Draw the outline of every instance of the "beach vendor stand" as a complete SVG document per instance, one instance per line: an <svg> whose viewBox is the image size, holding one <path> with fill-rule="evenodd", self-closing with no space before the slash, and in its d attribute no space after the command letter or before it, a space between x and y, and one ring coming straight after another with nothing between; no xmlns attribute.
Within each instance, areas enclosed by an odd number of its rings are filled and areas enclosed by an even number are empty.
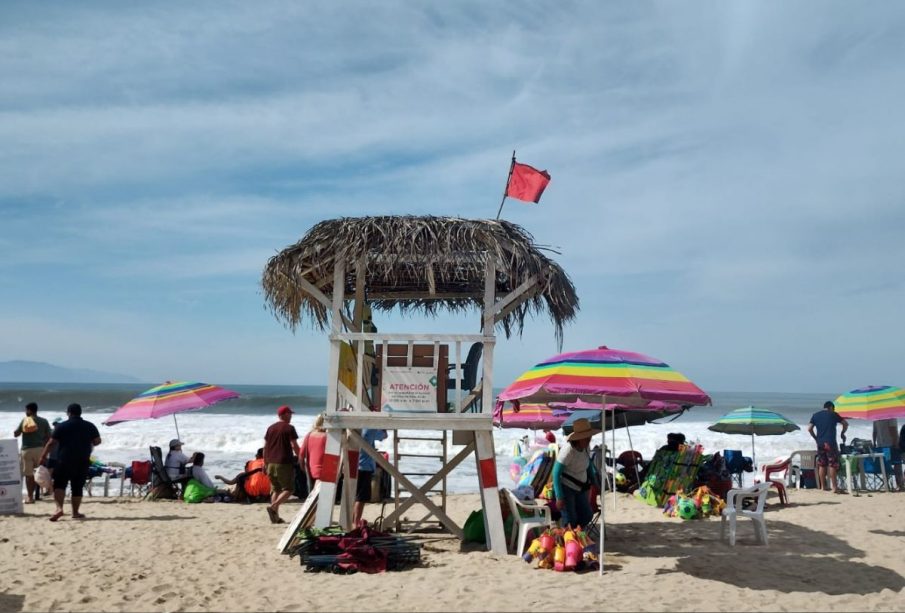
<svg viewBox="0 0 905 613"><path fill-rule="evenodd" d="M321 481L299 513L314 514L314 527L327 528L333 523L333 504L314 505L317 497L332 502L341 470L343 479L339 524L349 530L359 453L367 453L411 495L382 521L389 526L410 506L419 502L450 532L463 539L463 530L427 494L465 458L474 454L489 549L506 554L492 431L493 352L498 328L507 336L521 332L527 315L547 313L561 342L563 325L573 319L579 306L574 287L563 269L541 252L527 232L511 222L426 216L382 216L328 220L317 224L298 242L269 259L261 279L267 303L275 316L294 330L304 318L329 333L328 392L324 425L328 435ZM361 429L452 431L454 443L465 447L419 487L362 438ZM476 309L480 314L480 334L433 333L429 334L378 333L364 325L366 305L375 312L415 312L433 317L442 310L458 313ZM446 376L442 362L444 346L456 380L462 380L463 343L466 351L475 341L483 346L482 379L470 391L457 384L454 403L447 407L444 395L433 390ZM391 346L405 348L403 366L390 365ZM381 346L380 361L367 347ZM416 355L427 362L416 363ZM378 390L371 383L381 381Z"/></svg>
<svg viewBox="0 0 905 613"><path fill-rule="evenodd" d="M712 404L710 397L683 375L662 361L642 354L600 346L596 349L559 354L541 362L521 375L498 396L498 402L547 403L596 403L601 417L601 423L606 424L607 405L617 401L620 405L635 406L641 411L652 401L671 403L687 406ZM604 506L601 500L600 527L600 573L604 573ZM599 466L601 476L604 467Z"/></svg>

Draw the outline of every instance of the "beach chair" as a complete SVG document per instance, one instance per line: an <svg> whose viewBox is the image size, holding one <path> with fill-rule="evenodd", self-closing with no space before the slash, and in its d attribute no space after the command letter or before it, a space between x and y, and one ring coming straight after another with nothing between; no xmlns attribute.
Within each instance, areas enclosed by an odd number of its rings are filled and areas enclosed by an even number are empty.
<svg viewBox="0 0 905 613"><path fill-rule="evenodd" d="M885 448L876 448L873 452L883 453L883 458L865 458L863 461L863 469L865 489L869 491L879 491L884 489L887 491L892 491L890 484L894 476L894 470L892 459L891 449L887 447ZM883 478L885 473L886 479L885 483ZM884 466L881 468L881 461Z"/></svg>
<svg viewBox="0 0 905 613"><path fill-rule="evenodd" d="M460 386L463 391L470 391L475 388L477 381L478 365L482 355L483 347L483 343L479 342L475 342L470 347L465 361L461 366L462 379L456 379L456 364L449 364L447 367L447 390L455 389Z"/></svg>
<svg viewBox="0 0 905 613"><path fill-rule="evenodd" d="M131 461L130 482L130 497L133 496L136 488L138 489L139 495L143 495L147 494L150 488L152 467L151 461L136 461Z"/></svg>
<svg viewBox="0 0 905 613"><path fill-rule="evenodd" d="M157 446L150 446L151 468L151 486L144 498L163 498L174 499L178 498L179 489L177 484L171 480L166 471L161 448Z"/></svg>
<svg viewBox="0 0 905 613"><path fill-rule="evenodd" d="M771 483L759 483L749 488L733 489L727 493L726 505L721 514L721 540L725 539L727 520L729 524L729 537L728 541L730 546L735 546L736 536L736 524L739 516L751 518L754 523L756 537L758 542L764 545L768 545L768 537L763 512L768 491L772 487ZM745 499L756 499L754 510L744 508Z"/></svg>
<svg viewBox="0 0 905 613"><path fill-rule="evenodd" d="M510 489L500 488L504 493L508 502L513 521L509 544L509 549L521 557L528 545L526 541L529 530L536 528L543 529L553 526L551 510L547 505L540 505L520 500ZM526 516L521 515L523 511L530 514Z"/></svg>

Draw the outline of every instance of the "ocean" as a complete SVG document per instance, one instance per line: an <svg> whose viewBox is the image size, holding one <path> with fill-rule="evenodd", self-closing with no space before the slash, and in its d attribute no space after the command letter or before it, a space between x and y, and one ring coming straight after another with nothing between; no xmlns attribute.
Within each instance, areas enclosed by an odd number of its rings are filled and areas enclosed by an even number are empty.
<svg viewBox="0 0 905 613"><path fill-rule="evenodd" d="M287 403L296 412L292 422L301 437L308 431L316 415L325 409L327 386L224 385L240 393L240 398L177 416L179 436L185 443L184 452L204 451L209 474L232 478L263 444L264 432L275 419L276 408ZM38 402L40 415L52 422L57 417L65 418L65 407L74 401L82 404L84 418L96 424L102 437L102 444L95 449L95 457L102 462L119 462L127 465L133 460L148 459L148 446L157 445L166 453L168 441L177 435L173 417L121 423L113 426L102 425L102 421L117 408L151 386L142 384L66 384L0 383L0 432L10 439L28 402ZM752 405L776 411L798 424L802 429L784 435L755 437L756 460L759 464L788 455L796 449L812 449L815 445L806 430L810 416L838 394L747 392L712 392L713 406L692 408L677 418L616 431L615 446L617 454L632 447L649 460L663 443L668 432L683 432L689 441L702 443L705 454L732 448L751 456L751 436L712 433L706 428L731 409ZM494 429L494 436L499 482L504 488L513 484L510 472L515 444L524 436L534 437L543 434L520 429ZM474 461L465 461L450 474L446 485L450 493L474 492L478 490ZM850 420L848 438L871 438L872 428L870 421ZM400 441L400 452L431 454L433 442ZM437 463L412 457L406 469L415 472L436 470ZM392 441L388 439L377 444L379 450L392 452ZM453 456L462 448L449 445L448 458ZM606 445L613 446L609 432Z"/></svg>

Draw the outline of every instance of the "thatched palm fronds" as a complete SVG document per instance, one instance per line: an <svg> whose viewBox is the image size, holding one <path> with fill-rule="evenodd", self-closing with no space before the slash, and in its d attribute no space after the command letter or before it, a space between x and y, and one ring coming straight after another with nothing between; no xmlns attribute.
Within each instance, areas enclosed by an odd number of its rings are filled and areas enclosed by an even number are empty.
<svg viewBox="0 0 905 613"><path fill-rule="evenodd" d="M357 218L343 218L319 222L297 243L284 249L268 261L263 274L262 283L268 305L277 318L294 330L304 318L323 329L329 325L329 311L305 289L299 279L305 279L330 298L333 291L334 264L338 257L346 260L345 299L354 299L357 263L364 264L366 294L373 311L396 309L433 315L440 310L461 311L483 307L484 277L488 258L496 263L496 296L503 296L534 275L540 280L535 291L500 322L507 337L514 331L521 334L526 316L547 311L554 324L557 338L561 340L563 325L573 319L578 309L578 299L573 284L561 267L543 254L525 230L511 222L426 216L380 216Z"/></svg>

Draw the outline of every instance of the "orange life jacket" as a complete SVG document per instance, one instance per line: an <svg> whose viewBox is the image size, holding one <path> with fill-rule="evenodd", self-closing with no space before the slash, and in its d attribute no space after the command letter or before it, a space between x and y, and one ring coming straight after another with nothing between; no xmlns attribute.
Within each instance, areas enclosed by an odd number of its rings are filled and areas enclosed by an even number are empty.
<svg viewBox="0 0 905 613"><path fill-rule="evenodd" d="M264 471L265 464L263 459L256 459L247 462L245 468L247 473L260 467L261 470L251 475L245 480L244 487L246 493L251 497L268 496L270 493L271 484L267 475Z"/></svg>

